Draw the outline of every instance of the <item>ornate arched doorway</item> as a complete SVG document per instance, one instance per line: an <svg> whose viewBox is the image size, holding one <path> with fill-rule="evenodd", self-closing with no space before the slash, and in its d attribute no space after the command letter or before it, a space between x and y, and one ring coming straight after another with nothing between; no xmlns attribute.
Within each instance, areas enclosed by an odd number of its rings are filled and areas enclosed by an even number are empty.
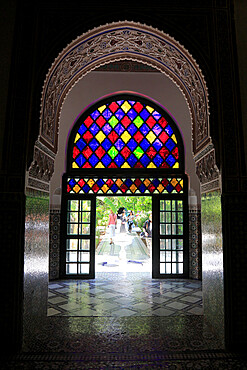
<svg viewBox="0 0 247 370"><path fill-rule="evenodd" d="M152 277L188 277L188 186L187 176L184 171L184 147L181 134L174 120L166 110L152 100L134 93L121 92L103 98L84 110L75 123L69 136L67 151L67 168L63 178L62 220L61 227L61 258L60 265L61 277L74 278L95 278L95 230L96 196L102 195L133 196L137 195L152 196L153 231L152 236Z"/></svg>

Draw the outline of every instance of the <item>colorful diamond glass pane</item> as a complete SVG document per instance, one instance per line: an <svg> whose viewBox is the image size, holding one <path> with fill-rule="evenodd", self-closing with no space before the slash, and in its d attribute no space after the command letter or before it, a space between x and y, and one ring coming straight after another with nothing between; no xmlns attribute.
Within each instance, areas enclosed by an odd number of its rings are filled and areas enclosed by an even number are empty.
<svg viewBox="0 0 247 370"><path fill-rule="evenodd" d="M115 168L119 167L124 168L171 168L175 169L180 167L178 145L177 140L172 127L172 123L168 121L156 110L152 106L143 104L134 100L119 100L104 104L90 114L80 126L74 138L74 145L72 153L72 168Z"/></svg>

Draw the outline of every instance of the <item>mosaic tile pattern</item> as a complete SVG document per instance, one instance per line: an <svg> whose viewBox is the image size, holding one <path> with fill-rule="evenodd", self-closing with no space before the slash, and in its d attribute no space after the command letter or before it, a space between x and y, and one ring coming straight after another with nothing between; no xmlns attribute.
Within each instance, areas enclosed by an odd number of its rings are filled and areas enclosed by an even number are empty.
<svg viewBox="0 0 247 370"><path fill-rule="evenodd" d="M201 282L190 280L178 280L172 279L166 280L152 279L149 273L139 273L131 272L126 275L122 273L111 272L107 273L101 272L96 275L96 280L87 280L57 281L49 284L48 305L48 316L107 316L114 317L137 316L152 316L203 315L202 300Z"/></svg>

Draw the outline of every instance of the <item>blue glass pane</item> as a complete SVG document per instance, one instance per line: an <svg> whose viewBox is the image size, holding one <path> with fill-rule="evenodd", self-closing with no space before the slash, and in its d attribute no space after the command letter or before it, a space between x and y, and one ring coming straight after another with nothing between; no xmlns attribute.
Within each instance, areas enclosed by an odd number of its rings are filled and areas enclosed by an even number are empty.
<svg viewBox="0 0 247 370"><path fill-rule="evenodd" d="M93 166L95 166L99 161L98 157L97 157L94 153L89 159L90 164Z"/></svg>
<svg viewBox="0 0 247 370"><path fill-rule="evenodd" d="M100 187L102 187L104 185L104 181L102 179L98 179L97 181L97 185Z"/></svg>
<svg viewBox="0 0 247 370"><path fill-rule="evenodd" d="M115 144L114 144L118 151L120 151L125 145L125 143L120 139L119 138Z"/></svg>
<svg viewBox="0 0 247 370"><path fill-rule="evenodd" d="M169 193L174 189L172 185L170 184L169 183L166 187L166 189Z"/></svg>
<svg viewBox="0 0 247 370"><path fill-rule="evenodd" d="M159 139L157 139L153 142L153 146L158 152L160 149L163 145Z"/></svg>
<svg viewBox="0 0 247 370"><path fill-rule="evenodd" d="M119 121L120 120L124 117L125 114L122 109L121 109L117 110L117 112L115 114L115 115Z"/></svg>
<svg viewBox="0 0 247 370"><path fill-rule="evenodd" d="M148 165L150 162L149 156L148 158L146 154L144 154L140 160L140 161L143 165L144 167Z"/></svg>
<svg viewBox="0 0 247 370"><path fill-rule="evenodd" d="M86 126L83 124L82 124L79 129L78 132L80 135L83 135L87 130Z"/></svg>
<svg viewBox="0 0 247 370"><path fill-rule="evenodd" d="M128 128L128 132L132 135L134 135L137 130L137 127L133 124L131 124Z"/></svg>
<svg viewBox="0 0 247 370"><path fill-rule="evenodd" d="M121 100L117 101L117 104L121 106L123 104L124 100Z"/></svg>
<svg viewBox="0 0 247 370"><path fill-rule="evenodd" d="M114 162L119 166L121 166L124 162L124 157L123 159L122 155L118 154L114 159Z"/></svg>
<svg viewBox="0 0 247 370"><path fill-rule="evenodd" d="M130 179L126 179L126 181L124 182L127 187L129 188L133 183Z"/></svg>
<svg viewBox="0 0 247 370"><path fill-rule="evenodd" d="M128 100L129 103L132 107L136 102L136 101Z"/></svg>
<svg viewBox="0 0 247 370"><path fill-rule="evenodd" d="M146 109L143 109L140 114L140 116L144 119L142 120L146 120L150 114Z"/></svg>
<svg viewBox="0 0 247 370"><path fill-rule="evenodd" d="M158 168L163 162L163 159L158 153L153 160L153 161Z"/></svg>
<svg viewBox="0 0 247 370"><path fill-rule="evenodd" d="M75 160L79 167L80 167L84 164L86 160L84 156L80 154L76 159L77 160Z"/></svg>
<svg viewBox="0 0 247 370"><path fill-rule="evenodd" d="M79 139L76 143L77 146L80 151L82 151L82 150L86 145L86 144L83 139Z"/></svg>
<svg viewBox="0 0 247 370"><path fill-rule="evenodd" d="M86 183L83 187L83 191L86 193L89 193L87 192L91 189Z"/></svg>
<svg viewBox="0 0 247 370"><path fill-rule="evenodd" d="M100 114L98 110L96 110L91 114L91 118L94 120L98 119L97 118Z"/></svg>
<svg viewBox="0 0 247 370"><path fill-rule="evenodd" d="M152 131L153 129L153 131L157 136L161 133L162 129L160 126L161 125L156 124L153 128Z"/></svg>
<svg viewBox="0 0 247 370"><path fill-rule="evenodd" d="M172 155L169 155L166 159L166 161L169 166L173 166L176 160L175 159Z"/></svg>
<svg viewBox="0 0 247 370"><path fill-rule="evenodd" d="M120 136L123 132L125 129L119 122L115 128L115 132Z"/></svg>
<svg viewBox="0 0 247 370"><path fill-rule="evenodd" d="M143 184L142 183L139 187L140 192L143 193L145 192L146 188L147 187Z"/></svg>
<svg viewBox="0 0 247 370"><path fill-rule="evenodd" d="M171 151L175 146L175 144L173 140L171 139L169 139L165 144L166 147Z"/></svg>
<svg viewBox="0 0 247 370"><path fill-rule="evenodd" d="M112 113L107 107L107 110L106 108L102 114L107 121L112 115Z"/></svg>
<svg viewBox="0 0 247 370"><path fill-rule="evenodd" d="M156 177L153 181L152 179L152 182L156 188L160 183L160 182Z"/></svg>
<svg viewBox="0 0 247 370"><path fill-rule="evenodd" d="M128 164L132 167L136 164L137 160L138 160L135 155L131 154L128 158L127 160Z"/></svg>
<svg viewBox="0 0 247 370"><path fill-rule="evenodd" d="M133 120L135 119L138 114L134 109L130 109L127 114L130 119Z"/></svg>
<svg viewBox="0 0 247 370"><path fill-rule="evenodd" d="M101 161L104 165L105 167L109 167L108 166L111 162L112 161L109 155L107 153L101 160Z"/></svg>
<svg viewBox="0 0 247 370"><path fill-rule="evenodd" d="M140 142L140 147L145 151L149 148L150 144L146 139L143 139L141 143Z"/></svg>
<svg viewBox="0 0 247 370"><path fill-rule="evenodd" d="M93 123L90 127L89 129L92 134L95 135L97 134L100 129L99 128L97 124Z"/></svg>
<svg viewBox="0 0 247 370"><path fill-rule="evenodd" d="M131 139L127 144L128 148L132 151L134 151L134 150L137 146L138 145L134 139Z"/></svg>
<svg viewBox="0 0 247 370"><path fill-rule="evenodd" d="M103 126L102 130L105 134L106 135L107 135L111 132L112 128L111 127L108 123Z"/></svg>
<svg viewBox="0 0 247 370"><path fill-rule="evenodd" d="M150 130L150 128L145 124L144 124L140 127L140 131L145 137L147 134Z"/></svg>
<svg viewBox="0 0 247 370"><path fill-rule="evenodd" d="M114 193L116 193L119 188L118 187L116 184L113 184L111 188L111 191Z"/></svg>
<svg viewBox="0 0 247 370"><path fill-rule="evenodd" d="M107 151L109 150L112 145L111 141L110 140L106 138L101 144L103 148Z"/></svg>
<svg viewBox="0 0 247 370"><path fill-rule="evenodd" d="M167 125L165 129L166 132L170 137L173 133L173 131L170 125Z"/></svg>
<svg viewBox="0 0 247 370"><path fill-rule="evenodd" d="M90 143L89 145L92 150L95 151L99 146L99 144L97 140L95 139L93 139Z"/></svg>
<svg viewBox="0 0 247 370"><path fill-rule="evenodd" d="M76 183L74 179L72 179L69 181L69 185L73 188Z"/></svg>
<svg viewBox="0 0 247 370"><path fill-rule="evenodd" d="M155 119L158 120L161 118L161 114L156 111L155 110L152 114Z"/></svg>

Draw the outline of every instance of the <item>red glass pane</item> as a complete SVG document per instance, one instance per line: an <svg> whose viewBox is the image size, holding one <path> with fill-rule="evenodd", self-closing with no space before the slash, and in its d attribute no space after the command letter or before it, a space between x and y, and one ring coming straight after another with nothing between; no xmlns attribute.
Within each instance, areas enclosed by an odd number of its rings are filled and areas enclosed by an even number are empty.
<svg viewBox="0 0 247 370"><path fill-rule="evenodd" d="M89 115L85 120L84 122L86 126L86 127L90 127L91 123L92 125L93 120Z"/></svg>
<svg viewBox="0 0 247 370"><path fill-rule="evenodd" d="M100 128L105 124L106 120L101 116L99 116L96 121L96 122Z"/></svg>
<svg viewBox="0 0 247 370"><path fill-rule="evenodd" d="M124 184L123 183L120 187L121 191L125 193L127 191L128 187Z"/></svg>
<svg viewBox="0 0 247 370"><path fill-rule="evenodd" d="M76 147L74 147L73 150L73 158L75 159L80 152L78 148Z"/></svg>
<svg viewBox="0 0 247 370"><path fill-rule="evenodd" d="M131 120L126 116L122 118L124 119L121 120L121 122L126 129L128 126L131 122Z"/></svg>
<svg viewBox="0 0 247 370"><path fill-rule="evenodd" d="M126 147L124 147L121 152L122 156L126 159L131 153L130 149L129 149Z"/></svg>
<svg viewBox="0 0 247 370"><path fill-rule="evenodd" d="M153 159L157 152L156 151L153 147L150 147L146 152L147 156L152 159Z"/></svg>
<svg viewBox="0 0 247 370"><path fill-rule="evenodd" d="M143 165L139 162L137 162L134 166L134 168L143 168Z"/></svg>
<svg viewBox="0 0 247 370"><path fill-rule="evenodd" d="M67 186L67 192L70 192L71 190L71 188L68 184Z"/></svg>
<svg viewBox="0 0 247 370"><path fill-rule="evenodd" d="M159 135L159 140L163 143L165 143L169 137L164 131Z"/></svg>
<svg viewBox="0 0 247 370"><path fill-rule="evenodd" d="M177 159L179 158L178 147L175 147L172 152L173 156Z"/></svg>
<svg viewBox="0 0 247 370"><path fill-rule="evenodd" d="M152 184L151 183L148 187L148 189L151 193L155 190L155 186Z"/></svg>
<svg viewBox="0 0 247 370"><path fill-rule="evenodd" d="M168 123L165 119L164 117L161 117L159 121L158 121L161 127L164 128L165 128Z"/></svg>
<svg viewBox="0 0 247 370"><path fill-rule="evenodd" d="M156 123L156 120L151 116L146 120L146 122L151 129Z"/></svg>
<svg viewBox="0 0 247 370"><path fill-rule="evenodd" d="M134 139L139 143L144 137L138 130L137 132L134 136Z"/></svg>
<svg viewBox="0 0 247 370"><path fill-rule="evenodd" d="M180 192L182 188L180 184L177 184L176 187L175 187L178 192Z"/></svg>
<svg viewBox="0 0 247 370"><path fill-rule="evenodd" d="M118 139L118 136L115 131L112 131L108 136L109 140L113 143Z"/></svg>
<svg viewBox="0 0 247 370"><path fill-rule="evenodd" d="M106 182L106 184L109 186L107 187L111 187L114 183L114 181L112 179L108 179Z"/></svg>
<svg viewBox="0 0 247 370"><path fill-rule="evenodd" d="M95 153L98 157L99 158L101 159L104 155L105 154L105 150L101 147L98 147L95 152Z"/></svg>
<svg viewBox="0 0 247 370"><path fill-rule="evenodd" d="M169 165L166 164L166 162L163 162L160 167L163 168L169 168Z"/></svg>
<svg viewBox="0 0 247 370"><path fill-rule="evenodd" d="M134 183L138 188L140 186L142 182L141 181L140 179L136 179L134 182Z"/></svg>
<svg viewBox="0 0 247 370"><path fill-rule="evenodd" d="M81 167L84 168L92 168L92 167L89 162L87 162Z"/></svg>
<svg viewBox="0 0 247 370"><path fill-rule="evenodd" d="M99 189L99 186L96 184L94 184L92 188L95 193L97 193Z"/></svg>
<svg viewBox="0 0 247 370"><path fill-rule="evenodd" d="M114 113L119 107L117 103L116 102L113 102L109 105L109 109Z"/></svg>
<svg viewBox="0 0 247 370"><path fill-rule="evenodd" d="M85 183L86 182L82 179L79 179L81 180L77 183L81 186L79 187L83 187Z"/></svg>
<svg viewBox="0 0 247 370"><path fill-rule="evenodd" d="M160 156L165 159L166 159L169 154L169 150L164 147L162 147L159 152Z"/></svg>
<svg viewBox="0 0 247 370"><path fill-rule="evenodd" d="M163 179L162 182L162 184L165 188L167 186L169 182L168 181L167 179Z"/></svg>
<svg viewBox="0 0 247 370"><path fill-rule="evenodd" d="M134 106L134 108L138 113L143 109L143 105L141 103L137 102Z"/></svg>
<svg viewBox="0 0 247 370"><path fill-rule="evenodd" d="M91 131L86 131L86 132L83 136L84 139L88 144L89 142L93 137L93 135L89 132Z"/></svg>
<svg viewBox="0 0 247 370"><path fill-rule="evenodd" d="M87 159L91 156L92 152L92 151L88 146L86 147L82 150L82 154L86 157L84 158L88 158Z"/></svg>
<svg viewBox="0 0 247 370"><path fill-rule="evenodd" d="M117 168L117 165L116 164L112 162L108 167L109 168Z"/></svg>

